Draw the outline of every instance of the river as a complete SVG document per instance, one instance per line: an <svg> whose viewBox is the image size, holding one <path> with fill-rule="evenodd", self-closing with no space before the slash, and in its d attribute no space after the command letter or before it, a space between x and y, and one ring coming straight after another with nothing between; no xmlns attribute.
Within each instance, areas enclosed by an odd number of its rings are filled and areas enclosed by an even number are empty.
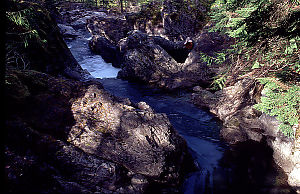
<svg viewBox="0 0 300 194"><path fill-rule="evenodd" d="M184 91L178 91L171 93L166 93L157 89L152 89L148 87L137 83L116 79L119 69L115 68L110 64L105 63L101 56L93 54L88 47L88 42L91 38L90 34L86 31L82 29L78 31L80 35L77 39L65 41L76 59L83 68L90 72L91 76L97 78L103 85L106 90L116 96L128 98L133 102L138 102L143 101L150 105L157 113L165 113L174 127L186 140L190 150L199 166L199 171L189 174L181 188L182 193L188 194L217 193L294 193L286 183L286 178L283 173L274 163L272 159L272 151L266 146L253 142L249 142L243 143L235 147L230 147L220 140L219 133L222 123L209 113L194 106L190 101L190 94Z"/></svg>

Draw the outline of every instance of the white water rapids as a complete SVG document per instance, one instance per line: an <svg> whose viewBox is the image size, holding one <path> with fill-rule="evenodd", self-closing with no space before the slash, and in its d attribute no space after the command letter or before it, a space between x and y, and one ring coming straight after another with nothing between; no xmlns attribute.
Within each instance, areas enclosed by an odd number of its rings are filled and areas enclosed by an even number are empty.
<svg viewBox="0 0 300 194"><path fill-rule="evenodd" d="M100 55L97 55L91 52L88 46L88 42L91 38L91 35L85 30L78 30L80 35L80 36L76 38L77 39L71 41L67 41L68 46L72 53L75 58L81 66L82 68L87 70L94 78L116 78L118 73L120 69L113 67L110 63L106 63L102 58Z"/></svg>

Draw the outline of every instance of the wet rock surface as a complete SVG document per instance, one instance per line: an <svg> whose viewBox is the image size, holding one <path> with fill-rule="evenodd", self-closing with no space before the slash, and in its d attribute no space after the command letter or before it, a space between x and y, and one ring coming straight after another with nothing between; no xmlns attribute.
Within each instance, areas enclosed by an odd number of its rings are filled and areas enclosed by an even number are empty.
<svg viewBox="0 0 300 194"><path fill-rule="evenodd" d="M194 103L203 108L207 108L224 122L224 126L220 132L221 137L227 142L234 145L251 140L259 142L263 142L267 139L268 144L274 151L273 157L278 165L283 168L285 172L288 176L289 184L297 186L297 178L298 158L297 143L293 142L287 143L281 143L285 141L280 138L280 133L274 129L268 130L269 124L264 124L260 118L261 113L258 112L251 106L259 101L261 88L257 87L255 82L250 79L243 79L231 86L217 92L213 93L203 88L207 87L211 82L211 78L219 72L220 67L216 65L209 66L202 60L202 54L214 57L214 53L226 48L231 44L232 40L217 33L208 32L209 26L206 26L201 33L196 33L198 28L201 24L195 24L194 21L186 21L187 13L183 13L189 8L182 6L182 1L165 1L162 13L163 29L162 33L152 33L152 34L161 36L149 36L150 32L147 28L147 20L141 25L134 14L126 17L127 21L135 28L148 33L147 35L139 31L135 31L121 30L121 36L116 33L109 35L103 29L110 28L98 24L88 28L94 34L100 34L109 38L120 50L121 55L123 56L121 70L119 77L123 79L138 81L152 85L152 86L169 90L174 90L180 88L189 88L197 85L201 85L194 90L193 99ZM184 49L184 43L187 37L192 37L193 45L191 50ZM272 135L266 135L266 131L272 131ZM165 40L162 36L170 38Z"/></svg>
<svg viewBox="0 0 300 194"><path fill-rule="evenodd" d="M78 35L78 34L72 26L70 26L62 24L58 24L58 26L60 29L61 34L66 38L68 39L68 38L72 39L77 37Z"/></svg>
<svg viewBox="0 0 300 194"><path fill-rule="evenodd" d="M147 83L154 84L159 87L173 87L168 82L175 78L170 75L180 71L180 67L178 66L176 61L163 49L158 45L154 44L154 42L149 39L148 35L143 33L139 31L133 31L129 36L120 43L120 50L123 55L123 63L121 67L123 69L119 72L118 77L124 79L141 81Z"/></svg>
<svg viewBox="0 0 300 194"><path fill-rule="evenodd" d="M270 116L263 114L258 118L262 125L264 132L267 137L267 142L269 146L273 149L273 157L276 163L284 170L288 177L288 183L297 190L298 193L300 193L300 178L299 174L300 158L300 142L299 138L293 139L288 138L283 135L279 130L278 126L280 124L276 118Z"/></svg>
<svg viewBox="0 0 300 194"><path fill-rule="evenodd" d="M89 46L94 53L97 54L101 55L101 56L105 61L107 63L113 63L111 64L115 67L120 67L121 63L121 56L118 48L114 45L106 38L102 36L98 35L94 35L90 41L89 42Z"/></svg>
<svg viewBox="0 0 300 194"><path fill-rule="evenodd" d="M54 77L34 71L24 71L9 69L6 78L7 84L6 99L9 109L6 123L8 130L8 137L5 146L5 168L7 188L11 192L20 192L25 190L29 192L80 193L100 192L105 193L127 193L160 192L158 188L165 187L174 192L170 187L176 187L186 173L192 169L193 163L188 153L185 142L172 127L164 114L157 114L144 102L133 104L128 100L119 99L108 94L97 81L80 82ZM166 8L165 29L172 39L180 42L174 42L158 37L151 37L137 31L129 32L134 27L122 18L108 18L104 12L89 11L82 13L80 9L72 11L66 11L67 19L61 19L62 24L68 21L65 27L65 37L76 37L70 27L81 30L86 26L93 35L105 37L104 46L113 50L118 46L124 58L123 69L119 76L125 79L141 81L163 89L172 90L180 88L188 88L196 85L207 86L218 67L209 67L201 61L200 52L210 55L228 45L229 40L216 34L203 32L193 39L195 45L191 52L181 48L183 41L197 28L184 28L193 31L185 32L180 29L167 29L172 26L179 27L185 19L176 14L171 13L177 10L172 8L170 13ZM273 156L277 164L283 168L288 177L289 184L299 188L299 142L287 140L281 136L276 125L270 125L270 120L254 110L252 106L258 92L251 80L246 79L222 91L214 93L198 87L194 89L193 101L199 106L207 108L225 122L221 133L222 138L231 144L242 144L250 139L268 144L274 151ZM56 75L60 74L79 79L81 75L81 71L66 49L62 52L68 60L62 61L60 57L55 59L57 63L50 59L50 63L35 69ZM245 170L251 171L249 181L260 179L254 167L257 163L253 162L251 156L247 156L243 161L251 166ZM52 39L48 39L50 45L60 44L65 48L60 35ZM39 65L48 60L39 60L32 60ZM261 165L263 170L268 169L263 161ZM242 149L242 156L248 150ZM57 53L53 51L53 47L49 47L51 52ZM264 157L258 156L258 162ZM106 44L106 40L114 44ZM55 51L61 52L61 48ZM242 176L236 175L236 179ZM188 27L192 24L187 22ZM62 66L56 65L61 62Z"/></svg>
<svg viewBox="0 0 300 194"><path fill-rule="evenodd" d="M8 133L5 149L5 157L6 165L5 172L7 176L8 191L15 192L24 190L35 192L77 192L82 193L99 192L138 193L147 191L154 184L172 186L176 187L185 174L193 168L193 161L188 153L186 144L183 138L177 134L164 114L156 114L146 103L141 103L135 108L128 100L126 103L104 91L100 83L86 83L58 78L34 71L20 71L11 69L7 73L7 82L10 84L6 92L6 99L9 109L6 122Z"/></svg>
<svg viewBox="0 0 300 194"><path fill-rule="evenodd" d="M175 192L187 173L195 169L194 162L189 153L185 141L172 127L166 115L156 113L144 102L133 104L128 100L119 99L104 91L102 85L93 79L87 82L69 80L63 77L53 77L48 74L32 70L21 70L8 66L5 80L7 85L5 95L8 109L6 124L8 131L8 136L5 146L5 158L6 190L10 192L19 192L23 191L34 192L69 193L92 193L96 192L107 193L141 193L160 190L155 188L173 188ZM106 16L102 12L88 11L82 12L78 9L70 11L65 10L59 24L61 32L55 31L58 39L49 35L50 40L54 39L62 42L49 41L49 45L59 49L62 44L69 53L74 64L67 60L64 63L64 68L55 69L54 75L60 72L68 72L67 76L80 79L83 75L74 76L74 65L78 65L65 44L60 33L66 38L73 38L77 36L76 30L84 28L91 15L102 19ZM107 26L106 30L109 41L124 38L117 32L110 32L112 28L118 28L118 26ZM115 46L100 38L104 41L96 43L106 47L100 50L116 51ZM105 52L108 60L116 58L110 52ZM100 24L106 27L112 20L108 20ZM47 65L53 69L57 66Z"/></svg>
<svg viewBox="0 0 300 194"><path fill-rule="evenodd" d="M253 91L254 80L248 79L244 79L237 83L233 86L224 88L225 89L213 93L205 89L197 88L196 92L192 96L192 100L196 105L204 108L208 108L212 113L218 116L223 122L223 128L220 133L222 137L230 143L234 144L234 143L246 141L248 138L247 131L255 132L255 130L258 134L260 126L257 122L253 122L257 119L258 114L250 105L254 103L254 101L249 94Z"/></svg>
<svg viewBox="0 0 300 194"><path fill-rule="evenodd" d="M161 19L154 13L148 13L153 7L157 7L155 3L149 8L144 8L138 13L127 14L124 18L121 16L94 16L87 20L87 28L93 37L90 43L91 48L94 52L99 54L105 59L114 57L116 60L105 60L109 62L113 61L113 65L122 68L118 78L143 82L156 87L168 90L173 90L181 88L189 88L199 83L206 87L210 84L212 76L215 72L214 68L208 66L201 59L201 52L211 55L213 52L221 50L229 45L223 44L227 39L214 33L200 33L199 28L201 28L192 22L202 22L202 19L192 19L187 13L190 11L183 1L173 2L165 1L163 7L162 15L169 19L164 19L172 22L166 22L164 30L171 34L176 31L184 37L167 40L165 34L150 33L139 25L140 19L145 15L150 16L152 22L159 24ZM183 18L181 18L179 23L169 16L175 14L177 9L185 13ZM185 46L187 39L193 43L190 49ZM111 52L105 51L106 46ZM121 54L120 59L118 54L119 50ZM178 27L181 30L174 29ZM156 36L149 36L151 34ZM115 46L117 47L115 52Z"/></svg>

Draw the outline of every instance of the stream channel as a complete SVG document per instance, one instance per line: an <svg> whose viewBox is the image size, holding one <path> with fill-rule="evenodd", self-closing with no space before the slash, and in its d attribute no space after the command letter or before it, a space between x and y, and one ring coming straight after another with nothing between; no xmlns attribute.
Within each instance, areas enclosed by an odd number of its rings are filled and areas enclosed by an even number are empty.
<svg viewBox="0 0 300 194"><path fill-rule="evenodd" d="M116 78L119 69L115 68L110 64L105 63L101 56L93 54L89 49L88 42L92 36L85 30L81 29L77 31L81 34L75 39L66 41L72 53L83 69L89 71L91 75L99 80L107 91L116 96L128 98L134 103L143 101L150 105L157 113L165 113L174 127L185 139L200 168L200 170L189 175L185 181L181 188L182 193L189 194L218 193L294 193L292 189L287 185L285 175L274 163L272 159L272 151L268 147L258 143L250 141L231 148L220 140L219 133L222 124L212 115L207 112L196 107L190 102L190 97L188 93L183 91L179 91L172 93L166 93L156 89L152 89L140 84L117 79Z"/></svg>

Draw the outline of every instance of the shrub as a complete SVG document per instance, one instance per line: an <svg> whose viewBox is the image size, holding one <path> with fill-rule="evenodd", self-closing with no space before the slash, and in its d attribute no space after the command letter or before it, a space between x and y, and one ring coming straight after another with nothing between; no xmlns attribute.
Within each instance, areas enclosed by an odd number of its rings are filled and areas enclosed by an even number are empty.
<svg viewBox="0 0 300 194"><path fill-rule="evenodd" d="M295 133L292 128L294 125L298 124L299 117L300 111L299 113L300 99L300 87L296 86L288 87L282 84L273 78L258 79L264 86L264 90L265 96L261 96L261 103L254 105L254 108L263 112L271 116L275 116L281 123L278 128L287 136L290 137L294 137Z"/></svg>
<svg viewBox="0 0 300 194"><path fill-rule="evenodd" d="M300 1L264 0L216 0L211 9L211 16L214 26L211 30L226 34L236 40L229 50L223 52L230 60L226 62L231 68L215 79L215 83L221 88L234 83L245 76L250 76L259 80L265 86L266 96L261 98L261 103L254 107L272 116L276 116L282 123L279 128L287 136L294 136L291 127L299 122L299 105L300 59L300 28Z"/></svg>

